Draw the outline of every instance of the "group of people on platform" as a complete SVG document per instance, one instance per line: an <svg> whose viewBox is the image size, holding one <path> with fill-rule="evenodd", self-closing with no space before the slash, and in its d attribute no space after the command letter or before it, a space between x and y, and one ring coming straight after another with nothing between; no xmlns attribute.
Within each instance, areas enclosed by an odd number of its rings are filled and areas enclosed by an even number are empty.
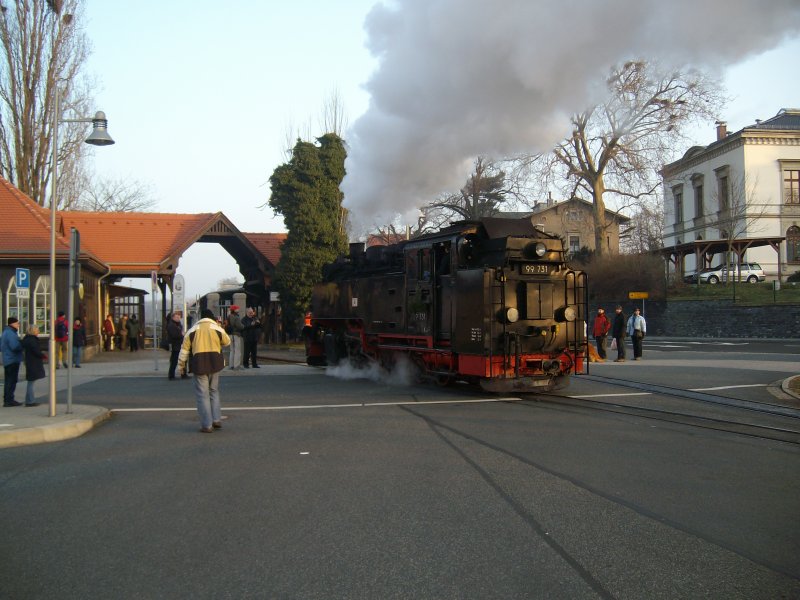
<svg viewBox="0 0 800 600"><path fill-rule="evenodd" d="M245 317L240 317L238 304L229 307L229 316L224 321L215 316L215 322L223 329L230 339L230 349L228 363L230 369L236 371L246 368L260 368L257 362L257 348L261 330L261 321L257 318L254 308L247 308ZM171 351L168 379L175 379L178 362L179 353L185 338L183 331L182 316L178 311L168 315L166 330L166 343L165 348ZM184 378L188 375L183 372L180 377Z"/></svg>
<svg viewBox="0 0 800 600"><path fill-rule="evenodd" d="M600 361L604 361L607 357L607 339L610 333L613 341L611 349L617 349L617 357L613 362L622 362L626 361L625 339L630 336L633 348L633 358L636 362L642 359L643 349L643 340L646 334L646 321L639 308L635 307L632 315L626 319L622 306L617 304L613 323L610 321L602 307L598 307L596 316L594 320L592 332L596 342L597 351Z"/></svg>
<svg viewBox="0 0 800 600"><path fill-rule="evenodd" d="M103 347L103 351L110 351L115 348L119 350L123 350L128 349L132 352L137 352L140 346L144 333L140 321L135 313L129 318L127 314L123 314L115 325L113 315L108 314L104 321L102 329Z"/></svg>

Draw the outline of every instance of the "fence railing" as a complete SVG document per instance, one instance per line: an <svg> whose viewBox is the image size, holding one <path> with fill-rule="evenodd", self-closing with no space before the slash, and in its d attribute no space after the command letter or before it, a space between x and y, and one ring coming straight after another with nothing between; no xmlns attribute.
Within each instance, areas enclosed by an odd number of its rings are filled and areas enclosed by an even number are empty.
<svg viewBox="0 0 800 600"><path fill-rule="evenodd" d="M725 284L676 284L667 288L667 300L679 301L684 300L730 300L739 304L761 305L766 304L800 304L800 283L793 282L787 283L767 282L752 284L744 282L729 282Z"/></svg>

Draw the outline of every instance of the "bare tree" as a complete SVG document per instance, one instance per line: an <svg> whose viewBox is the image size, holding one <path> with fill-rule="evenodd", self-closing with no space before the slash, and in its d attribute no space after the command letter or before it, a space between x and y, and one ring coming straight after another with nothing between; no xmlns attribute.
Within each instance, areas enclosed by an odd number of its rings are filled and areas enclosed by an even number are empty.
<svg viewBox="0 0 800 600"><path fill-rule="evenodd" d="M40 204L45 204L45 194L50 182L55 88L59 85L63 108L87 116L89 82L80 75L88 54L88 43L81 27L82 8L79 0L28 0L10 3L0 2L0 126L0 173ZM59 187L65 192L62 197L74 194L82 178L85 125L66 122L59 130Z"/></svg>
<svg viewBox="0 0 800 600"><path fill-rule="evenodd" d="M719 83L699 72L690 70L665 74L658 73L654 65L643 61L633 61L613 69L607 80L608 96L604 102L572 116L572 133L550 153L526 158L523 162L544 182L543 187L555 187L566 197L583 197L593 203L595 250L600 256L607 251L604 243L607 228L611 225L606 218L606 199L609 194L615 198L618 210L653 196L660 186L658 171L678 145L684 146L686 139L684 131L693 122L714 118L723 100Z"/></svg>
<svg viewBox="0 0 800 600"><path fill-rule="evenodd" d="M345 106L341 94L337 88L333 88L324 100L319 119L319 126L323 133L334 133L343 139L348 122Z"/></svg>
<svg viewBox="0 0 800 600"><path fill-rule="evenodd" d="M634 209L633 215L627 227L620 232L621 244L623 251L630 254L644 254L659 250L663 247L662 233L664 228L665 218L663 204L659 196L655 200L638 204Z"/></svg>
<svg viewBox="0 0 800 600"><path fill-rule="evenodd" d="M737 258L735 262L740 275L741 255L737 255L734 249L734 241L743 237L750 237L766 228L764 217L769 210L771 205L768 201L761 201L758 195L758 182L757 177L749 178L744 174L733 176L730 174L719 177L716 190L712 192L711 196L717 207L716 219L707 225L719 230L719 239L727 241L726 265L734 264L733 256Z"/></svg>
<svg viewBox="0 0 800 600"><path fill-rule="evenodd" d="M462 219L478 220L484 217L491 217L500 211L500 207L511 193L511 189L506 186L506 173L499 168L498 164L484 157L478 157L474 163L474 169L468 178L464 186L458 192L444 195L427 205L425 209L433 209L430 214L436 214L435 210L440 209L442 214Z"/></svg>
<svg viewBox="0 0 800 600"><path fill-rule="evenodd" d="M69 209L102 212L142 212L154 208L157 202L153 192L152 186L138 181L127 179L111 179L93 180L91 184L85 188L77 201L65 208Z"/></svg>

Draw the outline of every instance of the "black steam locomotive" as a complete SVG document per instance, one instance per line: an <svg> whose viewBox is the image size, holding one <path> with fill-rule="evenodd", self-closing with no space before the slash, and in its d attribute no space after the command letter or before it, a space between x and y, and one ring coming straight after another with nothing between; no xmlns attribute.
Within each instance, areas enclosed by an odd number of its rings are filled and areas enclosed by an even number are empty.
<svg viewBox="0 0 800 600"><path fill-rule="evenodd" d="M478 383L491 392L547 390L566 384L570 373L581 372L586 354L586 275L568 268L561 239L538 230L530 220L490 218L456 223L434 234L388 246L374 246L364 251L364 244L351 244L350 254L325 267L323 281L313 288L311 324L305 328L308 363L318 365L375 360L390 370L402 354L411 360L423 373L443 384L456 380Z"/></svg>

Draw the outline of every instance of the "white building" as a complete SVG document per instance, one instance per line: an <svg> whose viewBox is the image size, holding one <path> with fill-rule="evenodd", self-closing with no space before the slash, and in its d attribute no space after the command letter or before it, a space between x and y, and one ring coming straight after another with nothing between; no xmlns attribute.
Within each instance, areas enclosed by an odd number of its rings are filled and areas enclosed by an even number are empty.
<svg viewBox="0 0 800 600"><path fill-rule="evenodd" d="M782 109L776 116L729 135L723 122L718 124L716 141L706 147L696 146L689 149L681 159L666 166L662 170L666 215L663 238L665 251L678 275L695 270L699 261L702 267L725 263L725 248L733 247L734 253L729 262L744 261L760 263L768 279L786 276L800 269L800 109Z"/></svg>

